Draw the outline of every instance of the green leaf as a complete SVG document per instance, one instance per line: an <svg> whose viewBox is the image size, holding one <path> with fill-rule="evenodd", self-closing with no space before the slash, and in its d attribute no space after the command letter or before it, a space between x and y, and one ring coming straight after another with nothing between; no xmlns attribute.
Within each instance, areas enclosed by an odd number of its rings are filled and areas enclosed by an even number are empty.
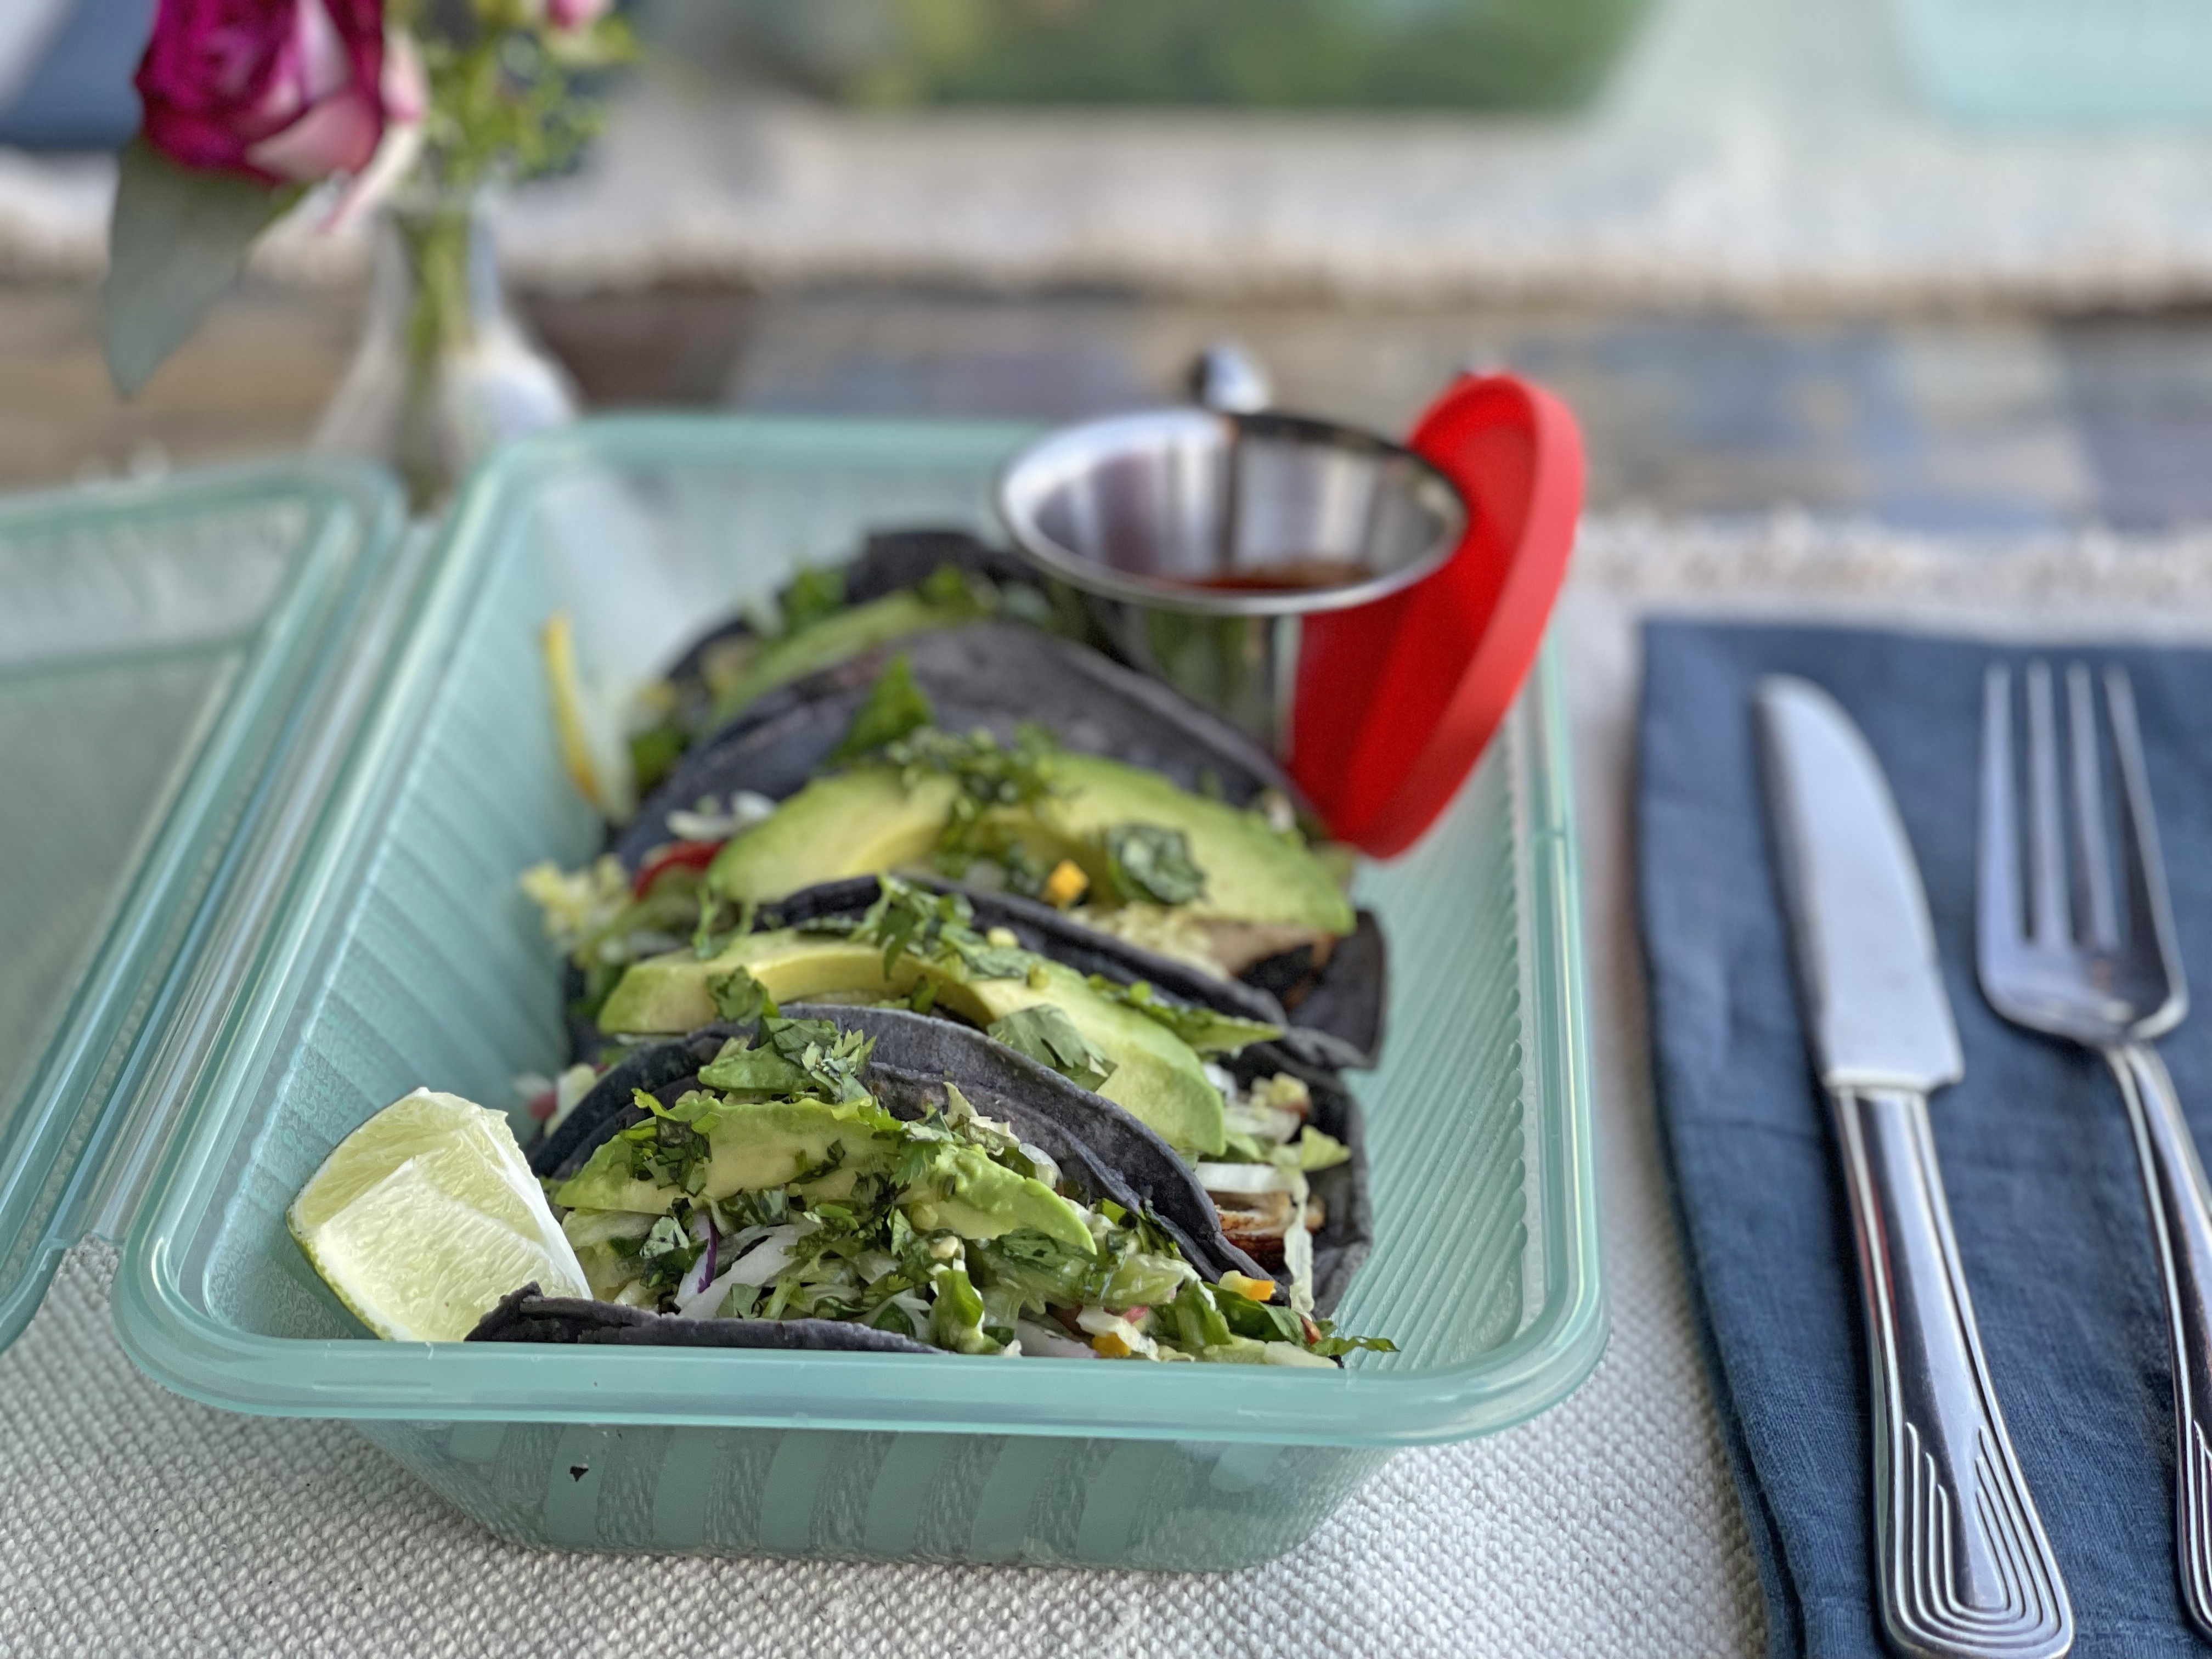
<svg viewBox="0 0 2212 1659"><path fill-rule="evenodd" d="M793 635L843 608L846 601L845 572L835 567L805 567L798 572L780 595L783 635Z"/></svg>
<svg viewBox="0 0 2212 1659"><path fill-rule="evenodd" d="M1103 840L1113 882L1125 900L1175 905L1188 902L1204 894L1206 872L1191 860L1188 840L1182 830L1134 822L1107 830Z"/></svg>
<svg viewBox="0 0 2212 1659"><path fill-rule="evenodd" d="M707 988L722 1019L737 1024L751 1024L765 1014L773 1016L780 1012L774 1000L761 981L741 966L725 975L708 977Z"/></svg>
<svg viewBox="0 0 2212 1659"><path fill-rule="evenodd" d="M1296 1316L1286 1308L1271 1304L1261 1304L1217 1285L1212 1288L1215 1307L1229 1328L1236 1334L1264 1341L1286 1341L1304 1345L1304 1331Z"/></svg>
<svg viewBox="0 0 2212 1659"><path fill-rule="evenodd" d="M1325 1358L1335 1358L1355 1349L1382 1352L1398 1352L1396 1344L1388 1338L1359 1336L1340 1336L1333 1334L1330 1322L1316 1320L1316 1323L1322 1334L1308 1345L1309 1352Z"/></svg>
<svg viewBox="0 0 2212 1659"><path fill-rule="evenodd" d="M771 1049L752 1048L739 1038L731 1038L714 1060L699 1071L700 1081L708 1087L732 1092L779 1097L795 1096L808 1091L811 1081L805 1071L790 1060Z"/></svg>
<svg viewBox="0 0 2212 1659"><path fill-rule="evenodd" d="M908 654L902 653L891 658L828 759L836 763L872 752L934 721L935 711L930 700L913 679Z"/></svg>
<svg viewBox="0 0 2212 1659"><path fill-rule="evenodd" d="M1000 1042L1042 1063L1085 1088L1096 1091L1111 1076L1115 1064L1091 1043L1063 1011L1045 1003L1018 1010L990 1024L987 1033Z"/></svg>
<svg viewBox="0 0 2212 1659"><path fill-rule="evenodd" d="M210 307L237 281L253 241L267 226L293 206L303 192L300 186L273 187L230 173L186 168L162 155L143 138L134 139L121 153L110 239L110 264L103 291L101 337L111 379L124 397L134 396L195 329Z"/></svg>
<svg viewBox="0 0 2212 1659"><path fill-rule="evenodd" d="M1185 1352L1195 1353L1208 1346L1227 1345L1231 1331L1222 1313L1218 1310L1207 1288L1197 1280L1187 1280L1179 1288L1171 1304L1162 1311L1175 1334L1175 1345Z"/></svg>

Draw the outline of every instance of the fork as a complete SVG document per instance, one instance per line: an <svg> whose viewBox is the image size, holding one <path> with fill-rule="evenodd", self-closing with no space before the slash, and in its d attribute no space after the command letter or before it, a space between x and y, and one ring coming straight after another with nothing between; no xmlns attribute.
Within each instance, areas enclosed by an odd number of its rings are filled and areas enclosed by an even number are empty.
<svg viewBox="0 0 2212 1659"><path fill-rule="evenodd" d="M2181 1021L2187 1000L2130 680L2118 667L2106 669L2103 697L2118 788L2109 805L2093 675L2078 661L2066 669L2068 773L2063 783L2051 668L2039 660L2026 669L2028 867L2023 889L2016 823L2010 672L1993 665L1984 678L1977 919L1978 979L1988 1001L2010 1022L2099 1050L2116 1076L2132 1128L2168 1314L2175 1413L2178 1573L2184 1604L2197 1629L2212 1636L2212 1195L2168 1073L2150 1042Z"/></svg>

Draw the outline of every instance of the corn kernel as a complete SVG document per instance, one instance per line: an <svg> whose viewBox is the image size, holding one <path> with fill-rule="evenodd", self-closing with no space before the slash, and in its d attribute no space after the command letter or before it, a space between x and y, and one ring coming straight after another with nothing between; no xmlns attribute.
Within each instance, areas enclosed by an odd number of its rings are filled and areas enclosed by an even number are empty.
<svg viewBox="0 0 2212 1659"><path fill-rule="evenodd" d="M1267 1279L1255 1279L1232 1270L1222 1273L1219 1281L1221 1288L1255 1302L1265 1303L1272 1300L1276 1290L1275 1281Z"/></svg>
<svg viewBox="0 0 2212 1659"><path fill-rule="evenodd" d="M1074 860L1064 859L1052 870L1042 890L1042 898L1055 907L1064 908L1073 905L1085 895L1088 886L1088 877Z"/></svg>

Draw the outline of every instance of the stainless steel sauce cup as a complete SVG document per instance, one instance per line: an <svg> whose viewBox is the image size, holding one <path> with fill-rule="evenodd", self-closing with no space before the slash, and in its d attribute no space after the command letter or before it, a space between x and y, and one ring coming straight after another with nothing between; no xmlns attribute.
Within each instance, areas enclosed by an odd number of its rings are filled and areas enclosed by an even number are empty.
<svg viewBox="0 0 2212 1659"><path fill-rule="evenodd" d="M1227 717L1279 754L1288 753L1301 617L1367 604L1404 588L1436 569L1461 542L1468 509L1449 478L1412 451L1364 431L1279 411L1170 407L1108 417L1055 430L1018 454L997 480L996 505L1016 545L1049 577L1075 591L1100 634L1130 660Z"/></svg>

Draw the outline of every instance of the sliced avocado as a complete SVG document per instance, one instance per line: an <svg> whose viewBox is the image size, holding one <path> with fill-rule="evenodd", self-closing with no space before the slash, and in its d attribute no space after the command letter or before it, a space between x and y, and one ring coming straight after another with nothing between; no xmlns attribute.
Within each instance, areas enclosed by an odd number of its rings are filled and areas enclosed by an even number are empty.
<svg viewBox="0 0 2212 1659"><path fill-rule="evenodd" d="M1057 761L1057 774L1070 791L1045 803L1039 816L1067 837L1091 848L1079 857L1096 882L1105 877L1096 848L1105 830L1133 822L1181 830L1188 839L1191 858L1206 875L1206 891L1188 908L1196 916L1261 924L1280 924L1339 934L1351 933L1355 923L1352 905L1324 863L1302 845L1266 827L1248 812L1182 789L1158 773L1100 757L1067 752Z"/></svg>
<svg viewBox="0 0 2212 1659"><path fill-rule="evenodd" d="M809 1197L836 1200L849 1196L857 1174L886 1169L895 1147L851 1109L815 1102L785 1101L737 1104L712 1110L707 1131L712 1158L699 1196L715 1198L790 1184L796 1174L829 1161L833 1146L842 1149L838 1168L805 1184ZM937 1148L928 1167L903 1196L911 1221L924 1231L943 1228L971 1238L992 1238L1019 1230L1036 1230L1074 1249L1095 1252L1095 1244L1079 1211L1042 1183L997 1164L975 1148L946 1144ZM678 1188L632 1178L626 1145L618 1139L601 1146L586 1164L554 1194L554 1200L591 1219L570 1233L598 1248L617 1237L635 1237L644 1230L622 1218L665 1213L681 1194Z"/></svg>
<svg viewBox="0 0 2212 1659"><path fill-rule="evenodd" d="M738 902L772 901L808 886L854 876L880 873L925 860L933 848L950 816L960 784L950 776L920 777L909 788L896 769L877 764L816 779L781 803L772 815L730 838L709 867L706 880L714 890Z"/></svg>
<svg viewBox="0 0 2212 1659"><path fill-rule="evenodd" d="M683 1034L721 1018L711 987L714 981L742 967L779 1003L808 1000L829 994L858 992L901 997L911 990L920 968L902 958L888 977L883 971L883 949L834 936L804 934L787 929L740 935L712 958L702 960L686 949L633 963L599 1012L599 1027L610 1034Z"/></svg>
<svg viewBox="0 0 2212 1659"><path fill-rule="evenodd" d="M908 1189L905 1206L911 1223L924 1231L943 1228L969 1238L987 1239L1024 1229L1039 1231L1071 1248L1095 1255L1097 1245L1078 1210L1044 1184L994 1163L974 1147L947 1146L941 1150L931 1170Z"/></svg>
<svg viewBox="0 0 2212 1659"><path fill-rule="evenodd" d="M1149 1017L1093 990L1074 969L1040 958L1025 978L977 978L960 965L900 956L885 973L882 949L840 937L776 930L741 936L708 961L684 950L632 964L600 1011L599 1025L609 1033L673 1034L693 1030L718 1018L710 983L742 967L781 1003L830 994L908 994L924 975L933 982L939 1004L982 1027L1024 1008L1046 1003L1059 1007L1115 1068L1098 1091L1140 1119L1179 1149L1212 1155L1225 1146L1222 1097L1189 1046Z"/></svg>
<svg viewBox="0 0 2212 1659"><path fill-rule="evenodd" d="M892 1148L853 1108L807 1100L737 1103L711 1110L706 1132L712 1154L699 1196L720 1199L738 1192L785 1187L800 1172L828 1163L833 1146L842 1147L837 1168L805 1185L809 1196L837 1200L850 1196L854 1176L886 1167ZM630 1174L629 1144L617 1135L601 1146L583 1167L553 1194L554 1201L566 1207L652 1214L666 1213L683 1194L679 1188L636 1178Z"/></svg>
<svg viewBox="0 0 2212 1659"><path fill-rule="evenodd" d="M634 1212L581 1209L570 1211L561 1224L574 1251L593 1297L609 1301L637 1274L630 1261L615 1248L614 1240L640 1241L650 1231L653 1217Z"/></svg>
<svg viewBox="0 0 2212 1659"><path fill-rule="evenodd" d="M950 601L933 601L912 590L902 590L836 612L787 635L763 642L735 679L716 698L710 723L718 727L769 691L810 674L846 661L886 642L930 629L954 626L981 616L984 606L965 592Z"/></svg>

